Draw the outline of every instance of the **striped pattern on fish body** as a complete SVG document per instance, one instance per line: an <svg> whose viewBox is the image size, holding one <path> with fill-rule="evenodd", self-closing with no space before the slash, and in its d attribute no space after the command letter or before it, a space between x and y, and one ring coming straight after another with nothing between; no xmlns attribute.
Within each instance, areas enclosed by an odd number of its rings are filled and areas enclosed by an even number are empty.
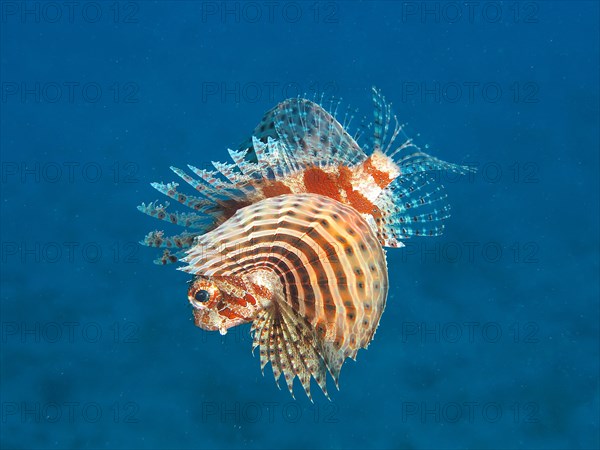
<svg viewBox="0 0 600 450"><path fill-rule="evenodd" d="M310 194L290 194L267 199L241 209L219 227L197 239L196 244L182 261L188 264L183 270L197 276L202 288L207 280L239 280L238 285L243 287L235 297L250 299L253 305L260 305L253 316L215 314L213 308L194 301L199 283L194 283L188 295L194 308L196 324L203 328L225 332L227 328L246 322L254 321L254 342L260 349L262 368L270 361L276 378L283 373L291 393L293 380L297 375L310 398L310 376L314 377L326 393L325 367L337 383L342 363L347 356L355 359L358 349L367 347L373 337L385 306L388 284L385 254L374 232L361 215L352 208L327 197ZM265 286L261 294L248 290L249 286Z"/></svg>
<svg viewBox="0 0 600 450"><path fill-rule="evenodd" d="M155 189L191 211L185 213L169 211L169 202L141 204L139 210L162 221L184 227L184 233L166 237L162 231L152 231L145 238L142 244L163 249L158 264L187 263L182 269L194 275L188 291L196 325L206 330L217 330L224 334L233 326L251 322L255 348L260 347L261 368L270 363L277 381L282 375L293 396L293 381L297 376L309 397L311 376L327 396L326 373L330 373L336 384L345 357L355 358L358 350L367 347L375 332L385 305L388 283L384 247L402 247L405 238L440 235L450 210L443 187L430 174L445 171L463 173L470 168L442 161L424 152L407 136L380 92L373 89L374 121L367 128L372 134L370 143L361 143L361 132L351 136L347 130L353 116L352 111L338 120L336 105L332 114L315 102L301 98L285 100L266 113L252 134L237 150L229 150L232 163L211 162L215 171L189 166L189 172L173 167L172 171L195 191L194 196L181 191L178 183L151 183Z"/></svg>

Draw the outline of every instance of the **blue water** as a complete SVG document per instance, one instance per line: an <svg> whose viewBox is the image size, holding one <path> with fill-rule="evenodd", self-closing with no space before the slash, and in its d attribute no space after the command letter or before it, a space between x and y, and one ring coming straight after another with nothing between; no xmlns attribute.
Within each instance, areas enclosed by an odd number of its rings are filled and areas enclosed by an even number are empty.
<svg viewBox="0 0 600 450"><path fill-rule="evenodd" d="M77 3L1 2L1 274L1 448L551 448L599 448L598 339L599 6L596 2L478 2L472 4L427 2L84 2ZM380 87L411 134L439 158L480 167L474 176L444 179L454 209L443 236L411 240L406 248L387 251L391 288L386 309L371 347L343 366L339 393L330 383L331 403L313 385L314 405L296 384L296 401L274 384L269 366L261 376L258 358L252 356L248 325L223 336L195 328L186 296L186 274L151 264L156 252L136 245L145 233L161 225L134 208L160 196L148 182L174 180L168 166L205 165L212 160L227 161L227 152L248 136L264 112L286 97L300 94L334 96L371 118L370 86Z"/></svg>

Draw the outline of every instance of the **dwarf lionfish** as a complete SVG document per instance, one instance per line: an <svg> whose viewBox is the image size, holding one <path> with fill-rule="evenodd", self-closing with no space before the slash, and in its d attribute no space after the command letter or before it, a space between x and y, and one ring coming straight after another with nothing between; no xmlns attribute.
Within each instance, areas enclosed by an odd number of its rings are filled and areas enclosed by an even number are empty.
<svg viewBox="0 0 600 450"><path fill-rule="evenodd" d="M327 397L326 374L330 374L337 388L341 367L347 357L355 359L358 349L367 348L375 333L386 303L388 278L384 247L403 247L402 238L439 235L450 212L443 189L431 175L435 171L465 172L466 167L444 162L425 153L404 134L403 128L379 91L373 88L375 110L369 156L358 143L359 136L347 133L348 113L342 124L319 104L303 98L287 99L267 112L249 140L236 151L229 150L233 164L211 162L216 171L188 166L197 178L175 167L170 169L200 193L197 197L179 192L177 183L151 183L155 189L196 212L167 212L168 204L143 204L137 209L153 217L185 227L186 232L168 238L160 231L149 232L142 244L164 248L158 264L187 263L180 270L193 274L188 293L196 325L204 330L219 330L223 335L232 327L252 321L253 350L259 347L261 370L269 361L278 386L282 374L292 396L294 379L298 377L309 399L312 376Z"/></svg>

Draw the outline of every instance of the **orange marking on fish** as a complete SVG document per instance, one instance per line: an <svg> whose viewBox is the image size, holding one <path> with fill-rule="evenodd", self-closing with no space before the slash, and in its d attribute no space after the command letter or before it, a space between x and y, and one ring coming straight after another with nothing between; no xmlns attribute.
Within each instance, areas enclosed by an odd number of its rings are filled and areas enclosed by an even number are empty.
<svg viewBox="0 0 600 450"><path fill-rule="evenodd" d="M290 188L282 182L278 181L270 182L262 188L263 195L267 198L275 197L281 195L287 194L291 194L292 192Z"/></svg>
<svg viewBox="0 0 600 450"><path fill-rule="evenodd" d="M335 175L327 173L321 169L316 167L311 167L306 169L303 175L304 183L307 192L325 196L341 202L341 198L337 181Z"/></svg>
<svg viewBox="0 0 600 450"><path fill-rule="evenodd" d="M241 298L230 295L224 294L226 295L222 295L224 301L229 304L233 304L244 307L247 305L247 301L245 297Z"/></svg>
<svg viewBox="0 0 600 450"><path fill-rule="evenodd" d="M223 222L228 219L232 216L240 209L244 207L252 204L252 201L246 200L239 201L237 200L226 200L220 205L222 209L223 215L221 221Z"/></svg>
<svg viewBox="0 0 600 450"><path fill-rule="evenodd" d="M241 289L245 289L246 285L243 281L236 277L230 276L224 276L220 278L224 281L225 281L233 286L237 287Z"/></svg>
<svg viewBox="0 0 600 450"><path fill-rule="evenodd" d="M271 299L272 297L272 293L264 286L259 285L257 284L251 283L251 285L250 285L252 289L259 297L267 299ZM256 300L252 297L255 302Z"/></svg>
<svg viewBox="0 0 600 450"><path fill-rule="evenodd" d="M379 208L377 207L359 192L353 189L351 182L352 175L352 171L347 167L340 165L339 168L339 183L341 188L345 191L348 203L356 210L361 213L376 214L380 214Z"/></svg>
<svg viewBox="0 0 600 450"><path fill-rule="evenodd" d="M372 160L372 155L364 161L363 166L364 170L372 176L376 184L382 189L389 185L393 179L390 177L389 173L379 170L373 165Z"/></svg>
<svg viewBox="0 0 600 450"><path fill-rule="evenodd" d="M244 317L236 313L227 307L219 311L219 314L226 317L230 319L231 319L241 318Z"/></svg>
<svg viewBox="0 0 600 450"><path fill-rule="evenodd" d="M248 294L247 293L244 297L244 299L246 302L246 304L249 303L253 305L256 305L256 300L252 295Z"/></svg>

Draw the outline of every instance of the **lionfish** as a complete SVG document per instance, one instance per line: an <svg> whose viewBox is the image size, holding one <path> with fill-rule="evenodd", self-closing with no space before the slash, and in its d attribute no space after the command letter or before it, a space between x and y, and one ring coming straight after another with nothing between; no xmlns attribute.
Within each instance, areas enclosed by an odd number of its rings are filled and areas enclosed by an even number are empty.
<svg viewBox="0 0 600 450"><path fill-rule="evenodd" d="M142 243L147 246L164 248L157 264L186 263L178 269L193 274L187 294L196 325L205 330L218 330L224 335L230 327L252 322L253 350L259 347L261 371L270 362L277 386L282 374L292 397L294 378L298 378L309 398L312 376L328 399L326 373L330 374L337 388L341 368L346 358L355 359L359 349L367 348L374 336L386 304L388 281L385 247L403 247L402 240L415 236L435 236L442 232L444 219L450 216L443 187L431 176L434 171L464 172L469 168L442 161L425 153L408 137L379 90L372 88L375 109L371 145L358 146L359 133L352 137L346 129L353 117L347 113L341 124L334 114L311 100L296 98L285 100L266 113L250 138L236 150L229 150L233 163L212 162L215 171L188 166L195 177L173 166L171 170L198 192L197 197L180 192L177 183L151 183L156 190L194 211L185 213L167 211L168 204L142 204L137 209L151 216L184 227L183 234L167 237L160 230L149 233Z"/></svg>

